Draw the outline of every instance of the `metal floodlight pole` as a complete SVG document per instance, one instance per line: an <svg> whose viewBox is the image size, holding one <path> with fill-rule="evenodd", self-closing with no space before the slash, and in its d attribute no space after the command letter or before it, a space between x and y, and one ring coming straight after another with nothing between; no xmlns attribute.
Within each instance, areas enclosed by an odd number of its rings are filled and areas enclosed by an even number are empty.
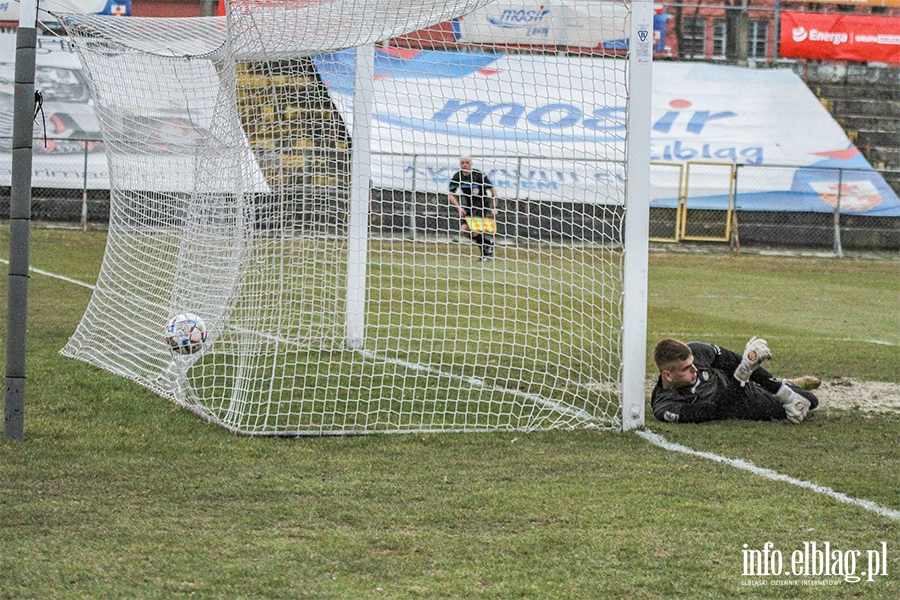
<svg viewBox="0 0 900 600"><path fill-rule="evenodd" d="M4 435L7 440L24 441L25 365L31 205L32 146L35 97L34 83L35 79L36 29L38 0L22 0L19 7L20 13L16 42L12 153L10 216L10 240L8 296L6 382L4 421Z"/></svg>

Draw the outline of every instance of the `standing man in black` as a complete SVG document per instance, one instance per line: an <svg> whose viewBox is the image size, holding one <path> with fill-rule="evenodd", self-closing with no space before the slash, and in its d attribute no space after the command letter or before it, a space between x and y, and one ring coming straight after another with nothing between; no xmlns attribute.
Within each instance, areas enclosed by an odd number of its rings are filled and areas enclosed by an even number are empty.
<svg viewBox="0 0 900 600"><path fill-rule="evenodd" d="M481 262L490 260L494 252L494 241L491 234L494 226L494 220L498 212L496 192L490 179L482 172L472 168L472 157L463 155L459 160L460 170L454 174L449 185L449 201L458 210L461 221L460 232L471 235L475 244L481 248ZM487 228L475 228L483 230L473 230L466 218L478 219L477 223L484 223L483 219L491 219Z"/></svg>
<svg viewBox="0 0 900 600"><path fill-rule="evenodd" d="M729 418L753 420L785 419L797 425L807 416L808 411L818 406L818 398L808 390L817 388L821 381L816 376L806 376L793 380L780 381L759 365L772 356L765 340L754 337L748 342L742 355L712 344L693 342L687 344L671 339L661 340L654 350L654 360L661 374L651 394L651 409L659 421L696 423Z"/></svg>

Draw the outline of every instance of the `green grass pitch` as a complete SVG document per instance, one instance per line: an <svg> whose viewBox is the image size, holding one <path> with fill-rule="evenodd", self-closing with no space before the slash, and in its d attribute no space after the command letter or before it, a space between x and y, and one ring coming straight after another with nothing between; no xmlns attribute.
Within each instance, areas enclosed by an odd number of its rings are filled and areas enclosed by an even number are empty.
<svg viewBox="0 0 900 600"><path fill-rule="evenodd" d="M92 291L75 283L34 273L30 279L26 442L0 441L0 598L647 598L900 598L900 523L894 518L703 458L668 452L635 435L587 429L533 433L422 434L290 439L233 436L127 380L57 354L79 321ZM896 258L854 259L653 251L650 258L648 359L654 342L662 337L710 341L738 350L752 334L767 339L774 353L769 370L785 378L806 373L900 384L900 267ZM864 413L825 405L800 426L730 421L696 426L658 423L648 414L647 428L695 450L741 460L899 511L900 415ZM34 229L31 249L32 267L87 283L96 281L105 242L104 233ZM818 575L763 576L745 573L747 551L771 546L790 568L792 556L813 543L839 553L841 569L859 552L856 575L867 569L872 552L887 548L886 562L875 576ZM0 248L8 247L8 228L0 229ZM111 332L128 326L111 322Z"/></svg>

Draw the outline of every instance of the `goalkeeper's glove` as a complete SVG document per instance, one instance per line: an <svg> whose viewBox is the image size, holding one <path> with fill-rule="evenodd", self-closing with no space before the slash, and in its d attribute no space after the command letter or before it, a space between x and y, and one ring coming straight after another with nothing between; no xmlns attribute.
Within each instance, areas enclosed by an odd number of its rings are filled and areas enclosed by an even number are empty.
<svg viewBox="0 0 900 600"><path fill-rule="evenodd" d="M762 362L768 359L772 356L765 340L759 339L754 336L745 347L740 365L736 369L733 376L740 382L742 387L745 386L753 372Z"/></svg>
<svg viewBox="0 0 900 600"><path fill-rule="evenodd" d="M774 397L781 401L786 413L786 417L791 423L798 424L805 418L811 406L811 402L799 394L795 392L783 383Z"/></svg>

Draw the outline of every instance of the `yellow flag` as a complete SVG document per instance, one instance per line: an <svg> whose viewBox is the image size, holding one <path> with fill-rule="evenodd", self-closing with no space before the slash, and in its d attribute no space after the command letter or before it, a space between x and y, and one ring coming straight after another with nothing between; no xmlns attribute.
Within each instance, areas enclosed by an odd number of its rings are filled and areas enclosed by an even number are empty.
<svg viewBox="0 0 900 600"><path fill-rule="evenodd" d="M482 217L466 217L465 219L468 226L471 231L475 232L496 233L496 226L494 218Z"/></svg>

